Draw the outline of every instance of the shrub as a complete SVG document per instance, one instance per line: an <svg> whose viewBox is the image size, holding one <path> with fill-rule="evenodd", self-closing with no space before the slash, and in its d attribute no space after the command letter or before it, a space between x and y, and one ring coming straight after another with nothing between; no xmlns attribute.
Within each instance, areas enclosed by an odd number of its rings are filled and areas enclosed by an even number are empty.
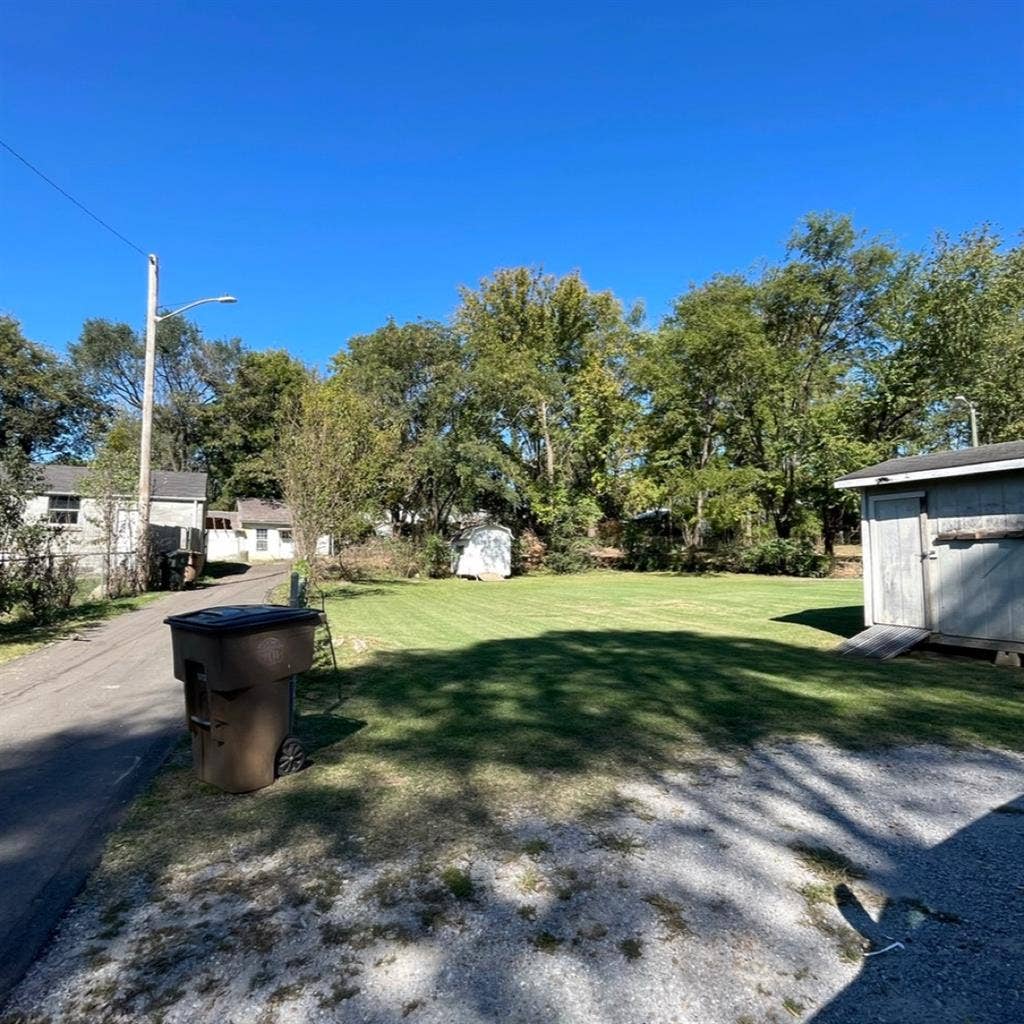
<svg viewBox="0 0 1024 1024"><path fill-rule="evenodd" d="M45 622L70 606L77 590L77 561L73 556L53 549L53 545L47 545L24 562L19 572L19 597L27 615L33 622Z"/></svg>
<svg viewBox="0 0 1024 1024"><path fill-rule="evenodd" d="M429 533L424 539L422 551L422 557L423 569L426 575L432 578L444 578L451 575L451 567L452 549L448 541L438 533Z"/></svg>
<svg viewBox="0 0 1024 1024"><path fill-rule="evenodd" d="M571 574L585 571L592 568L594 563L591 553L591 543L588 538L574 534L564 528L553 530L545 560L545 566L552 572L559 574Z"/></svg>
<svg viewBox="0 0 1024 1024"><path fill-rule="evenodd" d="M809 540L785 539L777 538L756 545L743 553L740 567L745 571L753 573L807 577L819 577L827 575L831 567L831 560L827 555L819 554Z"/></svg>

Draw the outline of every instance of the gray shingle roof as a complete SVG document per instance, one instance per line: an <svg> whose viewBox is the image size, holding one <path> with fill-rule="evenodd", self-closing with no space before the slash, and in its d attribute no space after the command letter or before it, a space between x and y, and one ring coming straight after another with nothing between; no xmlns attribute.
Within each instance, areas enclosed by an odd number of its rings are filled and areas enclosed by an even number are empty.
<svg viewBox="0 0 1024 1024"><path fill-rule="evenodd" d="M207 474L194 472L153 471L151 475L151 498L156 499L178 498L192 500L207 500ZM39 467L43 476L44 493L78 495L84 479L90 471L89 467L58 464L47 464Z"/></svg>
<svg viewBox="0 0 1024 1024"><path fill-rule="evenodd" d="M849 484L859 480L873 480L880 477L900 476L911 473L923 475L946 470L962 469L965 475L969 474L972 467L986 466L985 471L998 471L999 467L989 464L1024 460L1024 439L1008 442L950 451L944 451L889 460L848 474L836 481L836 485Z"/></svg>
<svg viewBox="0 0 1024 1024"><path fill-rule="evenodd" d="M272 525L288 526L292 525L292 515L290 509L281 501L272 499L240 498L237 502L238 518L243 523L254 523Z"/></svg>

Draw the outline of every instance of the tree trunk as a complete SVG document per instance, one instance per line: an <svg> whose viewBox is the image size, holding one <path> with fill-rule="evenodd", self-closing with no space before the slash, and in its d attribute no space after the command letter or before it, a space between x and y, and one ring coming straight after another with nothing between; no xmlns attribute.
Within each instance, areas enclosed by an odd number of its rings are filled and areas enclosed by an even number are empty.
<svg viewBox="0 0 1024 1024"><path fill-rule="evenodd" d="M547 416L547 403L543 401L539 405L539 414L543 440L545 451L545 461L546 477L549 484L553 485L555 474L555 457L550 438Z"/></svg>

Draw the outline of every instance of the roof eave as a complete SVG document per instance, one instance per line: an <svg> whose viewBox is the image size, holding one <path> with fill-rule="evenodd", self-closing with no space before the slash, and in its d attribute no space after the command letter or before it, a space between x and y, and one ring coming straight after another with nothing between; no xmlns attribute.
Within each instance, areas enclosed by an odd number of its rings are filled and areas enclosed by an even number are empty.
<svg viewBox="0 0 1024 1024"><path fill-rule="evenodd" d="M985 463L976 463L935 469L886 474L872 477L863 477L850 479L842 478L834 482L835 489L861 489L876 486L916 482L928 480L978 475L1024 469L1024 458Z"/></svg>

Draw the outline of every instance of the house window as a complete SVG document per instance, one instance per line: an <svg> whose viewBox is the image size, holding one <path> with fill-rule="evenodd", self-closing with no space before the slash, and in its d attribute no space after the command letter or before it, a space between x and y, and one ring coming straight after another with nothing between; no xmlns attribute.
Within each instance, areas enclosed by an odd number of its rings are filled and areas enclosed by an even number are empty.
<svg viewBox="0 0 1024 1024"><path fill-rule="evenodd" d="M265 528L256 528L256 550L259 552L266 552L268 549L268 530Z"/></svg>
<svg viewBox="0 0 1024 1024"><path fill-rule="evenodd" d="M289 529L281 529L279 532L280 541L283 543L288 543L289 545L292 541L292 531Z"/></svg>
<svg viewBox="0 0 1024 1024"><path fill-rule="evenodd" d="M78 525L81 499L77 496L59 495L51 495L48 499L48 520L51 524L60 525Z"/></svg>

